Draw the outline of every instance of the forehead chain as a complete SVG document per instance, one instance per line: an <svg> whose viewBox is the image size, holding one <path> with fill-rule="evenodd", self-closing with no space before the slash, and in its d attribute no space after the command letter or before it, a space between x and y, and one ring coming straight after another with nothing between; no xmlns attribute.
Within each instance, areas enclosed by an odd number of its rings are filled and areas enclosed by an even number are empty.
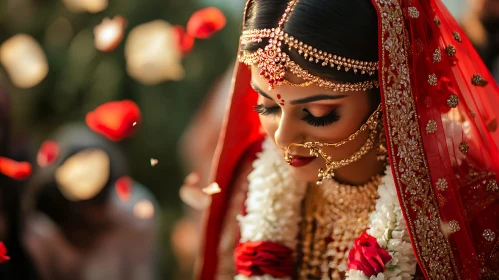
<svg viewBox="0 0 499 280"><path fill-rule="evenodd" d="M377 70L378 66L378 62L371 62L361 61L343 57L319 50L307 44L296 39L287 33L282 29L299 0L294 0L289 2L276 28L268 29L255 29L243 31L240 41L241 45L252 43L259 43L268 38L268 45L252 53L244 51L239 55L239 60L248 65L258 65L261 70L261 74L267 81L271 90L276 85L288 84L289 85L298 85L284 79L288 71L306 82L299 85L307 84L313 84L339 91L359 91L379 87L378 81L374 80L370 80L356 83L344 83L327 80L312 74L293 61L287 53L282 50L283 46L287 46L290 52L293 50L310 62L321 63L322 66L327 66L334 67L338 70L344 69L347 72L351 70L355 73L373 75ZM248 0L245 12L246 14L250 2Z"/></svg>

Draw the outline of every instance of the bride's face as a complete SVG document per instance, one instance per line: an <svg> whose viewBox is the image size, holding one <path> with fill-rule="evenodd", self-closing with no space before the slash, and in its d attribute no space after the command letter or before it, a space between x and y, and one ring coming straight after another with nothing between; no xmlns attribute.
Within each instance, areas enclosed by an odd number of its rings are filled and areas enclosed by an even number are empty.
<svg viewBox="0 0 499 280"><path fill-rule="evenodd" d="M272 138L282 151L284 158L284 152L287 146L293 143L301 143L315 141L330 143L335 143L347 138L361 127L371 113L373 106L369 103L368 92L339 92L312 85L304 87L288 86L290 85L276 86L274 90L269 90L267 81L259 75L260 69L252 65L252 76L251 85L259 95L258 104L254 109L259 113L261 123L268 136ZM323 159L310 157L308 149L293 147L290 151L294 159L290 165L291 172L296 179L308 182L317 182L318 169L326 167ZM369 131L364 131L357 138L338 148L326 148L325 151L335 160L345 159L360 149L367 139Z"/></svg>

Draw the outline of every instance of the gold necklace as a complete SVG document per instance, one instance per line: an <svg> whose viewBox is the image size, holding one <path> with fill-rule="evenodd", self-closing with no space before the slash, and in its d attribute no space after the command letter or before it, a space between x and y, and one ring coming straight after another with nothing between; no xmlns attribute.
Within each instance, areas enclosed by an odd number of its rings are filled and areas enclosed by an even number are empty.
<svg viewBox="0 0 499 280"><path fill-rule="evenodd" d="M375 208L375 201L378 197L377 188L381 179L381 175L375 175L367 184L360 186L350 186L341 184L333 180L321 185L311 185L308 190L303 209L303 218L300 237L301 241L298 249L301 265L299 265L299 279L341 279L347 270L348 252L353 245L353 240L362 234L366 229L369 222L369 215Z"/></svg>

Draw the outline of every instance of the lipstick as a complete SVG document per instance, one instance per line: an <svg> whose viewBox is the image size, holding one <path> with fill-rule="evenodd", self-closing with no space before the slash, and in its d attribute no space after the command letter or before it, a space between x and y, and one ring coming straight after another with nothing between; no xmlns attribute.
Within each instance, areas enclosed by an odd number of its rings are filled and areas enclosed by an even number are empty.
<svg viewBox="0 0 499 280"><path fill-rule="evenodd" d="M289 164L294 167L301 167L307 165L317 158L315 157L308 157L296 156L292 156L292 158Z"/></svg>

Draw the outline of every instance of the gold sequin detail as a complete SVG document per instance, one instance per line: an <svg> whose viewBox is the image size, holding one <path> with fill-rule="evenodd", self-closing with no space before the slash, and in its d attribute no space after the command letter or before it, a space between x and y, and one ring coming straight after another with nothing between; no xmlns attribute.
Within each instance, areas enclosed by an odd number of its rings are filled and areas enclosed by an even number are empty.
<svg viewBox="0 0 499 280"><path fill-rule="evenodd" d="M436 132L437 130L437 125L436 121L432 120L429 120L426 126L426 129L427 133L431 134Z"/></svg>
<svg viewBox="0 0 499 280"><path fill-rule="evenodd" d="M494 240L496 236L495 232L491 231L493 230L488 229L484 230L483 235L484 239L490 242L494 241Z"/></svg>
<svg viewBox="0 0 499 280"><path fill-rule="evenodd" d="M448 184L446 179L445 178L441 178L437 180L436 184L437 188L439 191L443 191L447 189L448 188Z"/></svg>
<svg viewBox="0 0 499 280"><path fill-rule="evenodd" d="M437 17L435 17L434 20L435 24L440 25L441 23L440 19Z"/></svg>
<svg viewBox="0 0 499 280"><path fill-rule="evenodd" d="M415 7L409 7L408 9L409 15L413 18L418 18L420 14L417 8Z"/></svg>
<svg viewBox="0 0 499 280"><path fill-rule="evenodd" d="M453 220L449 222L449 226L451 231L451 233L455 233L459 231L460 230L460 226L458 222L454 220Z"/></svg>
<svg viewBox="0 0 499 280"><path fill-rule="evenodd" d="M428 83L432 86L436 86L438 82L438 80L436 74L432 74L428 76Z"/></svg>
<svg viewBox="0 0 499 280"><path fill-rule="evenodd" d="M302 224L300 253L301 253L300 279L340 279L347 270L349 249L353 246L353 240L361 235L366 229L369 223L369 215L375 208L375 201L378 197L377 190L381 177L376 175L370 182L362 186L351 186L340 184L335 181L329 181L324 185L310 185L304 204L304 216Z"/></svg>
<svg viewBox="0 0 499 280"><path fill-rule="evenodd" d="M456 31L453 31L452 33L454 37L454 38L457 42L461 43L462 41L460 34Z"/></svg>
<svg viewBox="0 0 499 280"><path fill-rule="evenodd" d="M447 105L451 108L455 108L457 107L459 103L459 99L457 95L453 94L452 95L451 94L447 100Z"/></svg>
<svg viewBox="0 0 499 280"><path fill-rule="evenodd" d="M486 190L488 191L495 192L499 190L499 188L498 184L496 180L490 180L487 184Z"/></svg>
<svg viewBox="0 0 499 280"><path fill-rule="evenodd" d="M488 86L488 81L483 78L480 74L474 74L472 77L472 84L476 86L485 87L487 84Z"/></svg>
<svg viewBox="0 0 499 280"><path fill-rule="evenodd" d="M449 57L451 57L455 56L457 52L456 48L452 45L448 45L445 49L445 50Z"/></svg>
<svg viewBox="0 0 499 280"><path fill-rule="evenodd" d="M461 142L459 146L459 150L464 154L468 154L469 152L469 148L470 148L468 143L466 142Z"/></svg>
<svg viewBox="0 0 499 280"><path fill-rule="evenodd" d="M397 188L400 194L401 206L407 215L407 226L413 237L414 249L417 255L426 257L420 258L419 264L430 279L459 279L459 271L450 244L438 226L442 219L438 207L437 194L433 191L427 159L424 155L423 138L416 109L416 99L412 87L406 86L412 84L409 68L408 52L411 48L410 42L407 37L409 33L403 24L404 18L401 2L397 0L375 0L380 15L381 35L380 79L387 113L386 118L387 137L390 144L389 147L392 155L397 155L392 161Z"/></svg>
<svg viewBox="0 0 499 280"><path fill-rule="evenodd" d="M433 54L433 62L436 63L440 62L442 57L442 54L440 48L437 48Z"/></svg>

